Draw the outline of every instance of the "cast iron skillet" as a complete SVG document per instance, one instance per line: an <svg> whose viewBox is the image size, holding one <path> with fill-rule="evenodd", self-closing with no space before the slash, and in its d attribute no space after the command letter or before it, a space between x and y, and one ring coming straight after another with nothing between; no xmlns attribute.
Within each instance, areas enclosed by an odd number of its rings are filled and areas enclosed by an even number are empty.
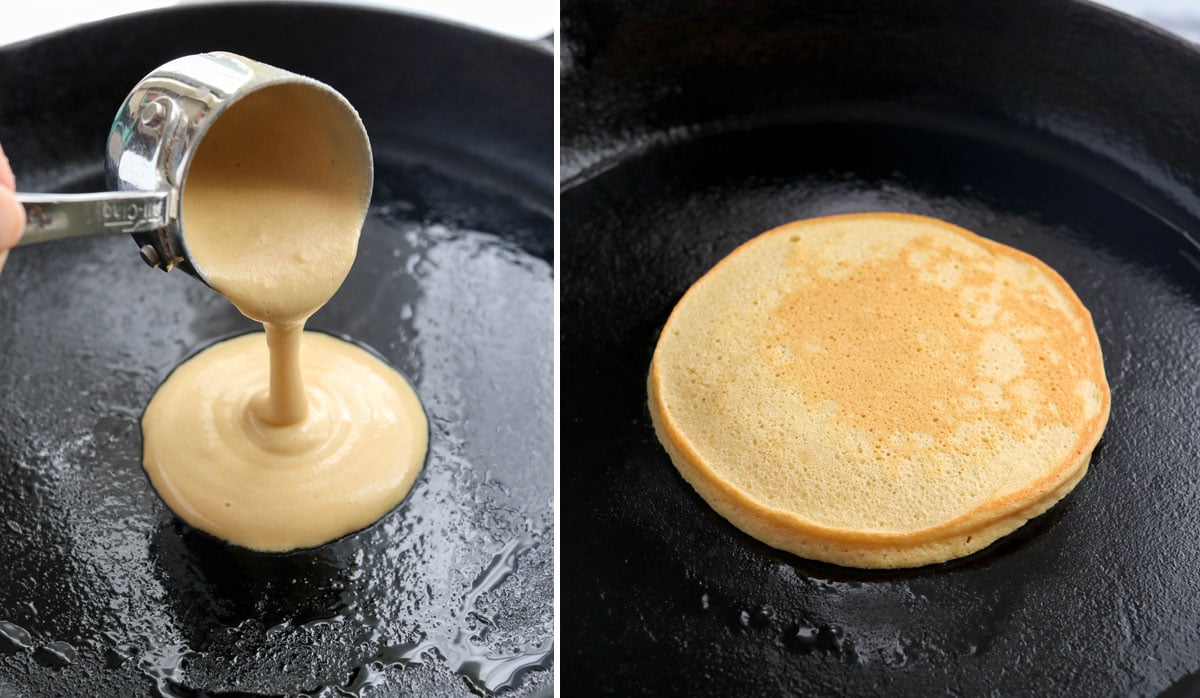
<svg viewBox="0 0 1200 698"><path fill-rule="evenodd" d="M568 0L562 8L562 312L563 688L570 695L1137 695L1196 692L1200 657L1200 249L1200 55L1188 44L1122 16L1082 2L939 2L627 2ZM1113 397L1111 420L1085 480L1051 512L979 554L958 562L901 572L865 572L812 562L762 546L715 515L678 475L655 438L645 406L645 378L657 334L674 304L700 275L747 238L787 221L834 213L900 210L939 217L1039 256L1065 276L1095 317Z"/></svg>
<svg viewBox="0 0 1200 698"><path fill-rule="evenodd" d="M456 695L512 690L519 695L548 694L552 687L552 357L553 59L546 49L436 22L393 13L320 5L242 4L173 9L92 25L0 50L0 136L25 191L92 190L103 186L103 149L110 122L128 90L150 69L177 55L223 48L315 77L341 90L361 112L376 153L376 188L358 259L346 285L309 326L365 342L412 378L431 418L431 458L408 499L378 525L334 544L294 555L265 556L234 549L181 525L157 499L140 469L140 413L156 386L182 358L224 335L254 326L195 279L146 268L130 239L91 239L14 251L0 283L0 694L21 696L289 694Z"/></svg>

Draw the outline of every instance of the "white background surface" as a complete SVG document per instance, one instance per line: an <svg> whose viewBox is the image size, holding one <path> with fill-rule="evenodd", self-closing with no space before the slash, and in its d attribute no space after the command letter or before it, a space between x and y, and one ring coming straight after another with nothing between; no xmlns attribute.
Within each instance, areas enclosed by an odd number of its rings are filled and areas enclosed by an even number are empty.
<svg viewBox="0 0 1200 698"><path fill-rule="evenodd" d="M549 34L557 25L557 0L359 0L352 2L342 1L351 4L395 8L454 21L525 39L533 39ZM195 4L204 0L35 0L31 2L7 3L0 26L0 44L13 42L80 23L143 10L180 4ZM1098 0L1103 4L1149 21L1196 42L1200 42L1200 0Z"/></svg>
<svg viewBox="0 0 1200 698"><path fill-rule="evenodd" d="M352 2L341 1L345 4L398 9L454 21L523 39L536 39L551 33L557 25L557 0L359 0ZM183 4L215 4L186 0L32 0L23 2L3 3L3 17L0 21L0 44L7 44L81 23L144 10Z"/></svg>
<svg viewBox="0 0 1200 698"><path fill-rule="evenodd" d="M1167 29L1194 42L1200 42L1200 0L1102 0L1097 4L1102 4L1140 18Z"/></svg>

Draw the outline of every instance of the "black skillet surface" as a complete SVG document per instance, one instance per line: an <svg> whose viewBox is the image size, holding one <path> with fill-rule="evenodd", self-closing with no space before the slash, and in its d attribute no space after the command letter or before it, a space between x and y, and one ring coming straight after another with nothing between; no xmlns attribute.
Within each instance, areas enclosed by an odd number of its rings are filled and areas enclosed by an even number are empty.
<svg viewBox="0 0 1200 698"><path fill-rule="evenodd" d="M572 0L564 3L562 93L562 490L563 688L569 695L1112 695L1195 694L1200 678L1200 527L1200 252L1190 238L1200 231L1200 55L1181 41L1092 5L1073 2L677 2L641 3ZM813 216L879 209L937 216L1039 256L1066 277L1095 317L1113 396L1111 419L1087 477L1062 503L1015 534L966 560L909 571L865 572L816 563L767 548L725 523L679 477L655 438L644 403L644 379L658 331L687 286L741 242L780 223Z"/></svg>
<svg viewBox="0 0 1200 698"><path fill-rule="evenodd" d="M287 556L263 556L232 549L177 523L153 493L140 468L139 414L156 386L183 357L223 335L253 327L225 302L193 279L144 267L130 239L96 239L17 250L0 282L0 695L47 696L266 694L460 695L512 689L518 695L546 695L552 688L552 343L553 61L546 50L457 27L396 14L341 7L245 4L177 9L114 20L0 50L0 136L25 191L89 190L103 187L103 148L111 118L131 87L150 69L177 55L215 49L231 50L326 81L344 93L361 112L376 152L376 188L357 263L342 290L309 326L349 336L375 348L412 378L432 419L430 462L406 502L370 530L321 549Z"/></svg>

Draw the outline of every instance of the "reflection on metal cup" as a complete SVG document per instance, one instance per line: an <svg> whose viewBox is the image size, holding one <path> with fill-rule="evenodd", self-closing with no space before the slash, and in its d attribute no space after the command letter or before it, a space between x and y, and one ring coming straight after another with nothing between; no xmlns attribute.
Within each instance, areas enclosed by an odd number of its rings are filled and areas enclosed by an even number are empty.
<svg viewBox="0 0 1200 698"><path fill-rule="evenodd" d="M323 98L334 97L346 106L347 123L340 125L357 131L369 153L367 135L353 108L336 90L319 81L231 53L215 52L180 57L159 67L138 82L119 109L111 126L106 149L107 184L112 191L82 194L18 194L29 220L21 246L65 238L109 234L132 234L145 261L167 272L177 267L203 280L191 262L181 216L182 200L188 169L207 130L234 104L251 93L281 85L304 86ZM270 122L261 126L269 133Z"/></svg>

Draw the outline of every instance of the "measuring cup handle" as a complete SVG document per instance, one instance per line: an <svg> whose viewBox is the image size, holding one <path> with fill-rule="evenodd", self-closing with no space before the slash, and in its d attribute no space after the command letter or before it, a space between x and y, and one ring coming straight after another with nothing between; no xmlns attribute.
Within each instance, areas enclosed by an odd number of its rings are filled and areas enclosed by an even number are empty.
<svg viewBox="0 0 1200 698"><path fill-rule="evenodd" d="M66 238L146 232L164 228L167 224L167 192L120 191L82 194L32 193L17 192L17 200L24 206L27 216L27 225L18 247Z"/></svg>

